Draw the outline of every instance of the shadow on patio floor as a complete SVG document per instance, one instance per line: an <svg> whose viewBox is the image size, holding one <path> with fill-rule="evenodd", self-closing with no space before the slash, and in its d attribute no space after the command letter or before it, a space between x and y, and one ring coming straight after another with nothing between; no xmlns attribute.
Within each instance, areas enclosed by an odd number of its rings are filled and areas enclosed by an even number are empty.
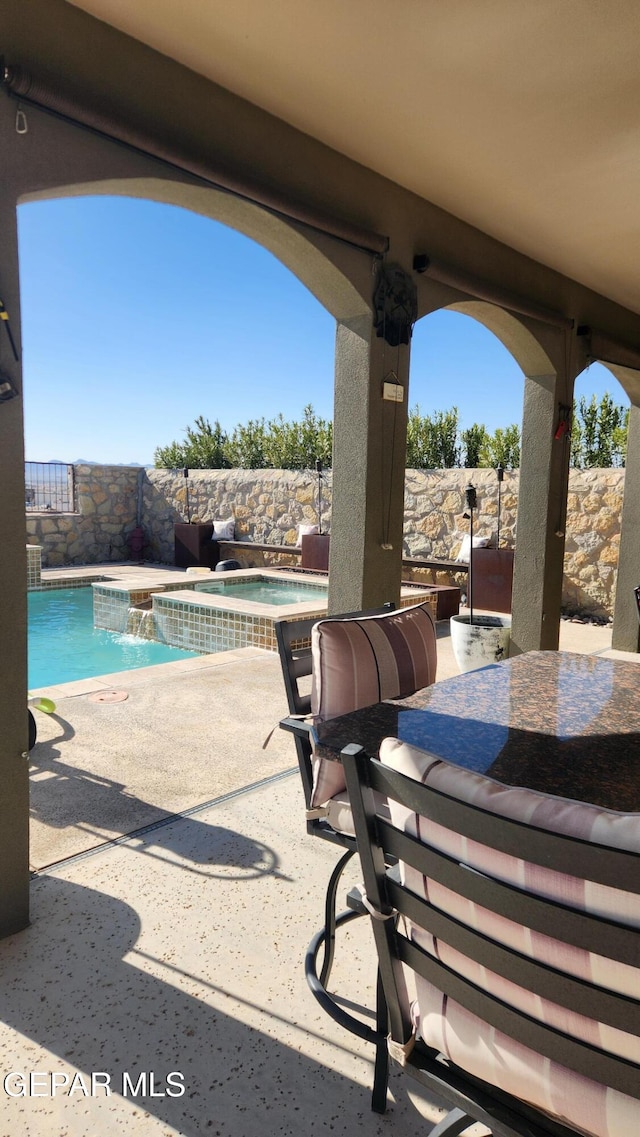
<svg viewBox="0 0 640 1137"><path fill-rule="evenodd" d="M1 1131L41 1137L58 1131L68 1137L179 1133L191 1137L203 1133L241 1137L314 1133L400 1135L439 1115L438 1106L408 1092L402 1079L393 1078L393 1100L384 1119L370 1113L371 1049L330 1021L314 1003L303 978L304 947L319 923L321 898L336 852L305 835L298 776L285 776L125 843L78 859L36 879L32 886L32 926L0 944L2 975L0 1042L4 1072L58 1072L68 1079L51 1099L48 1078L36 1080L37 1096L14 1098L0 1092ZM335 984L347 997L371 1006L373 971L368 924L358 921L346 935L338 953ZM91 1097L91 1073L109 1074L112 1093L108 1098L99 1084ZM130 1095L142 1073L146 1075L146 1097ZM69 1095L75 1072L83 1076ZM20 1083L16 1078L7 1085L15 1092ZM170 1096L183 1085L184 1096Z"/></svg>

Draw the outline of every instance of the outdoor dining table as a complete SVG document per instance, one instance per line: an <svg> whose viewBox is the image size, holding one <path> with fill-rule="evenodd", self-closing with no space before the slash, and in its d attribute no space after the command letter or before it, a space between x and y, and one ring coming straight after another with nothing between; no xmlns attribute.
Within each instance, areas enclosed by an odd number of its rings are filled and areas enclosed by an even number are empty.
<svg viewBox="0 0 640 1137"><path fill-rule="evenodd" d="M377 755L382 738L394 736L450 762L483 774L505 784L533 789L623 812L640 812L640 667L637 663L565 652L535 651L434 684L407 699L380 703L322 722L314 722L312 730L317 754L339 761L341 750L350 743L360 744L372 757Z"/></svg>

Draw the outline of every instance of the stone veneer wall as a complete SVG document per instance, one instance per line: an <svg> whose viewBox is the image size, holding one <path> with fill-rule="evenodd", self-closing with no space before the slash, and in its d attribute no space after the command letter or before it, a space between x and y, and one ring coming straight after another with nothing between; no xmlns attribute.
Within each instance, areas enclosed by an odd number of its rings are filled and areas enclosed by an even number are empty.
<svg viewBox="0 0 640 1137"><path fill-rule="evenodd" d="M566 612L608 616L613 615L625 470L621 469L570 470L565 545L563 607ZM494 470L454 470L432 471L407 471L405 495L405 555L413 557L455 557L468 524L463 517L464 488L471 479L477 490L478 510L474 518L474 534L491 537L494 545L497 537L498 503L498 483ZM519 471L505 471L500 501L500 542L502 546L515 547L519 477ZM411 574L416 580L423 577L424 569Z"/></svg>
<svg viewBox="0 0 640 1137"><path fill-rule="evenodd" d="M27 513L27 543L42 546L42 567L130 560L129 539L140 511L145 537L143 557L151 562L174 563L173 522L235 518L235 535L240 541L290 546L296 544L298 524L317 523L317 475L313 472L220 470L191 472L186 480L179 471L127 467L76 466L75 470L77 514ZM618 553L624 470L591 470L570 472L563 602L567 610L602 615L612 614ZM438 471L406 471L404 556L448 559L455 556L468 525L464 518L464 487L471 479L478 492L475 534L497 537L498 483L493 470L454 469ZM501 492L500 536L503 547L515 545L519 471L506 471ZM322 510L323 530L330 531L331 471L323 475ZM258 564L275 558L247 554L247 564ZM414 570L404 576L425 579L424 570ZM285 563L291 558L284 554L278 559Z"/></svg>
<svg viewBox="0 0 640 1137"><path fill-rule="evenodd" d="M139 486L147 473L142 467L77 465L74 469L75 498L77 513L26 512L27 543L42 546L42 567L114 562L129 560L129 537L136 525Z"/></svg>
<svg viewBox="0 0 640 1137"><path fill-rule="evenodd" d="M313 472L253 470L190 471L188 478L169 470L149 469L144 486L143 508L144 524L148 531L151 558L172 563L174 546L173 521L202 521L235 519L235 538L269 544L296 545L298 524L317 523L317 475ZM332 480L331 471L323 475L323 528L329 517Z"/></svg>

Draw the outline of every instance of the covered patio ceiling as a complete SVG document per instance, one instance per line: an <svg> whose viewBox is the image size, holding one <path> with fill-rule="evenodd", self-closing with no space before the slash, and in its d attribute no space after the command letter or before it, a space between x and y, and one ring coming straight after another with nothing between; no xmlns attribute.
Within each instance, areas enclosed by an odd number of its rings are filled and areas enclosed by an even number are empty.
<svg viewBox="0 0 640 1137"><path fill-rule="evenodd" d="M358 0L238 0L205 4L197 0L144 0L70 0L75 6L137 39L521 252L634 311L640 312L640 277L637 271L637 238L640 231L640 7L635 0L608 0L597 5L580 0L537 0L536 4L504 0Z"/></svg>

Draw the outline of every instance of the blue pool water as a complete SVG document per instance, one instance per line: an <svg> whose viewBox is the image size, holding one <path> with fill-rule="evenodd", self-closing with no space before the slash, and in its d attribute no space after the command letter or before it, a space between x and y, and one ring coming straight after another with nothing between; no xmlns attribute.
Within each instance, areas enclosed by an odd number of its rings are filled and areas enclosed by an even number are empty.
<svg viewBox="0 0 640 1137"><path fill-rule="evenodd" d="M299 586L292 582L281 582L259 579L254 582L219 582L197 585L196 590L212 594L219 594L226 597L275 605L282 605L318 601L327 603L327 589L320 586Z"/></svg>
<svg viewBox="0 0 640 1137"><path fill-rule="evenodd" d="M93 627L93 604L91 587L29 592L28 597L29 622L28 635L28 683L30 689L116 672L130 670L198 655L199 653L168 646L164 644Z"/></svg>

